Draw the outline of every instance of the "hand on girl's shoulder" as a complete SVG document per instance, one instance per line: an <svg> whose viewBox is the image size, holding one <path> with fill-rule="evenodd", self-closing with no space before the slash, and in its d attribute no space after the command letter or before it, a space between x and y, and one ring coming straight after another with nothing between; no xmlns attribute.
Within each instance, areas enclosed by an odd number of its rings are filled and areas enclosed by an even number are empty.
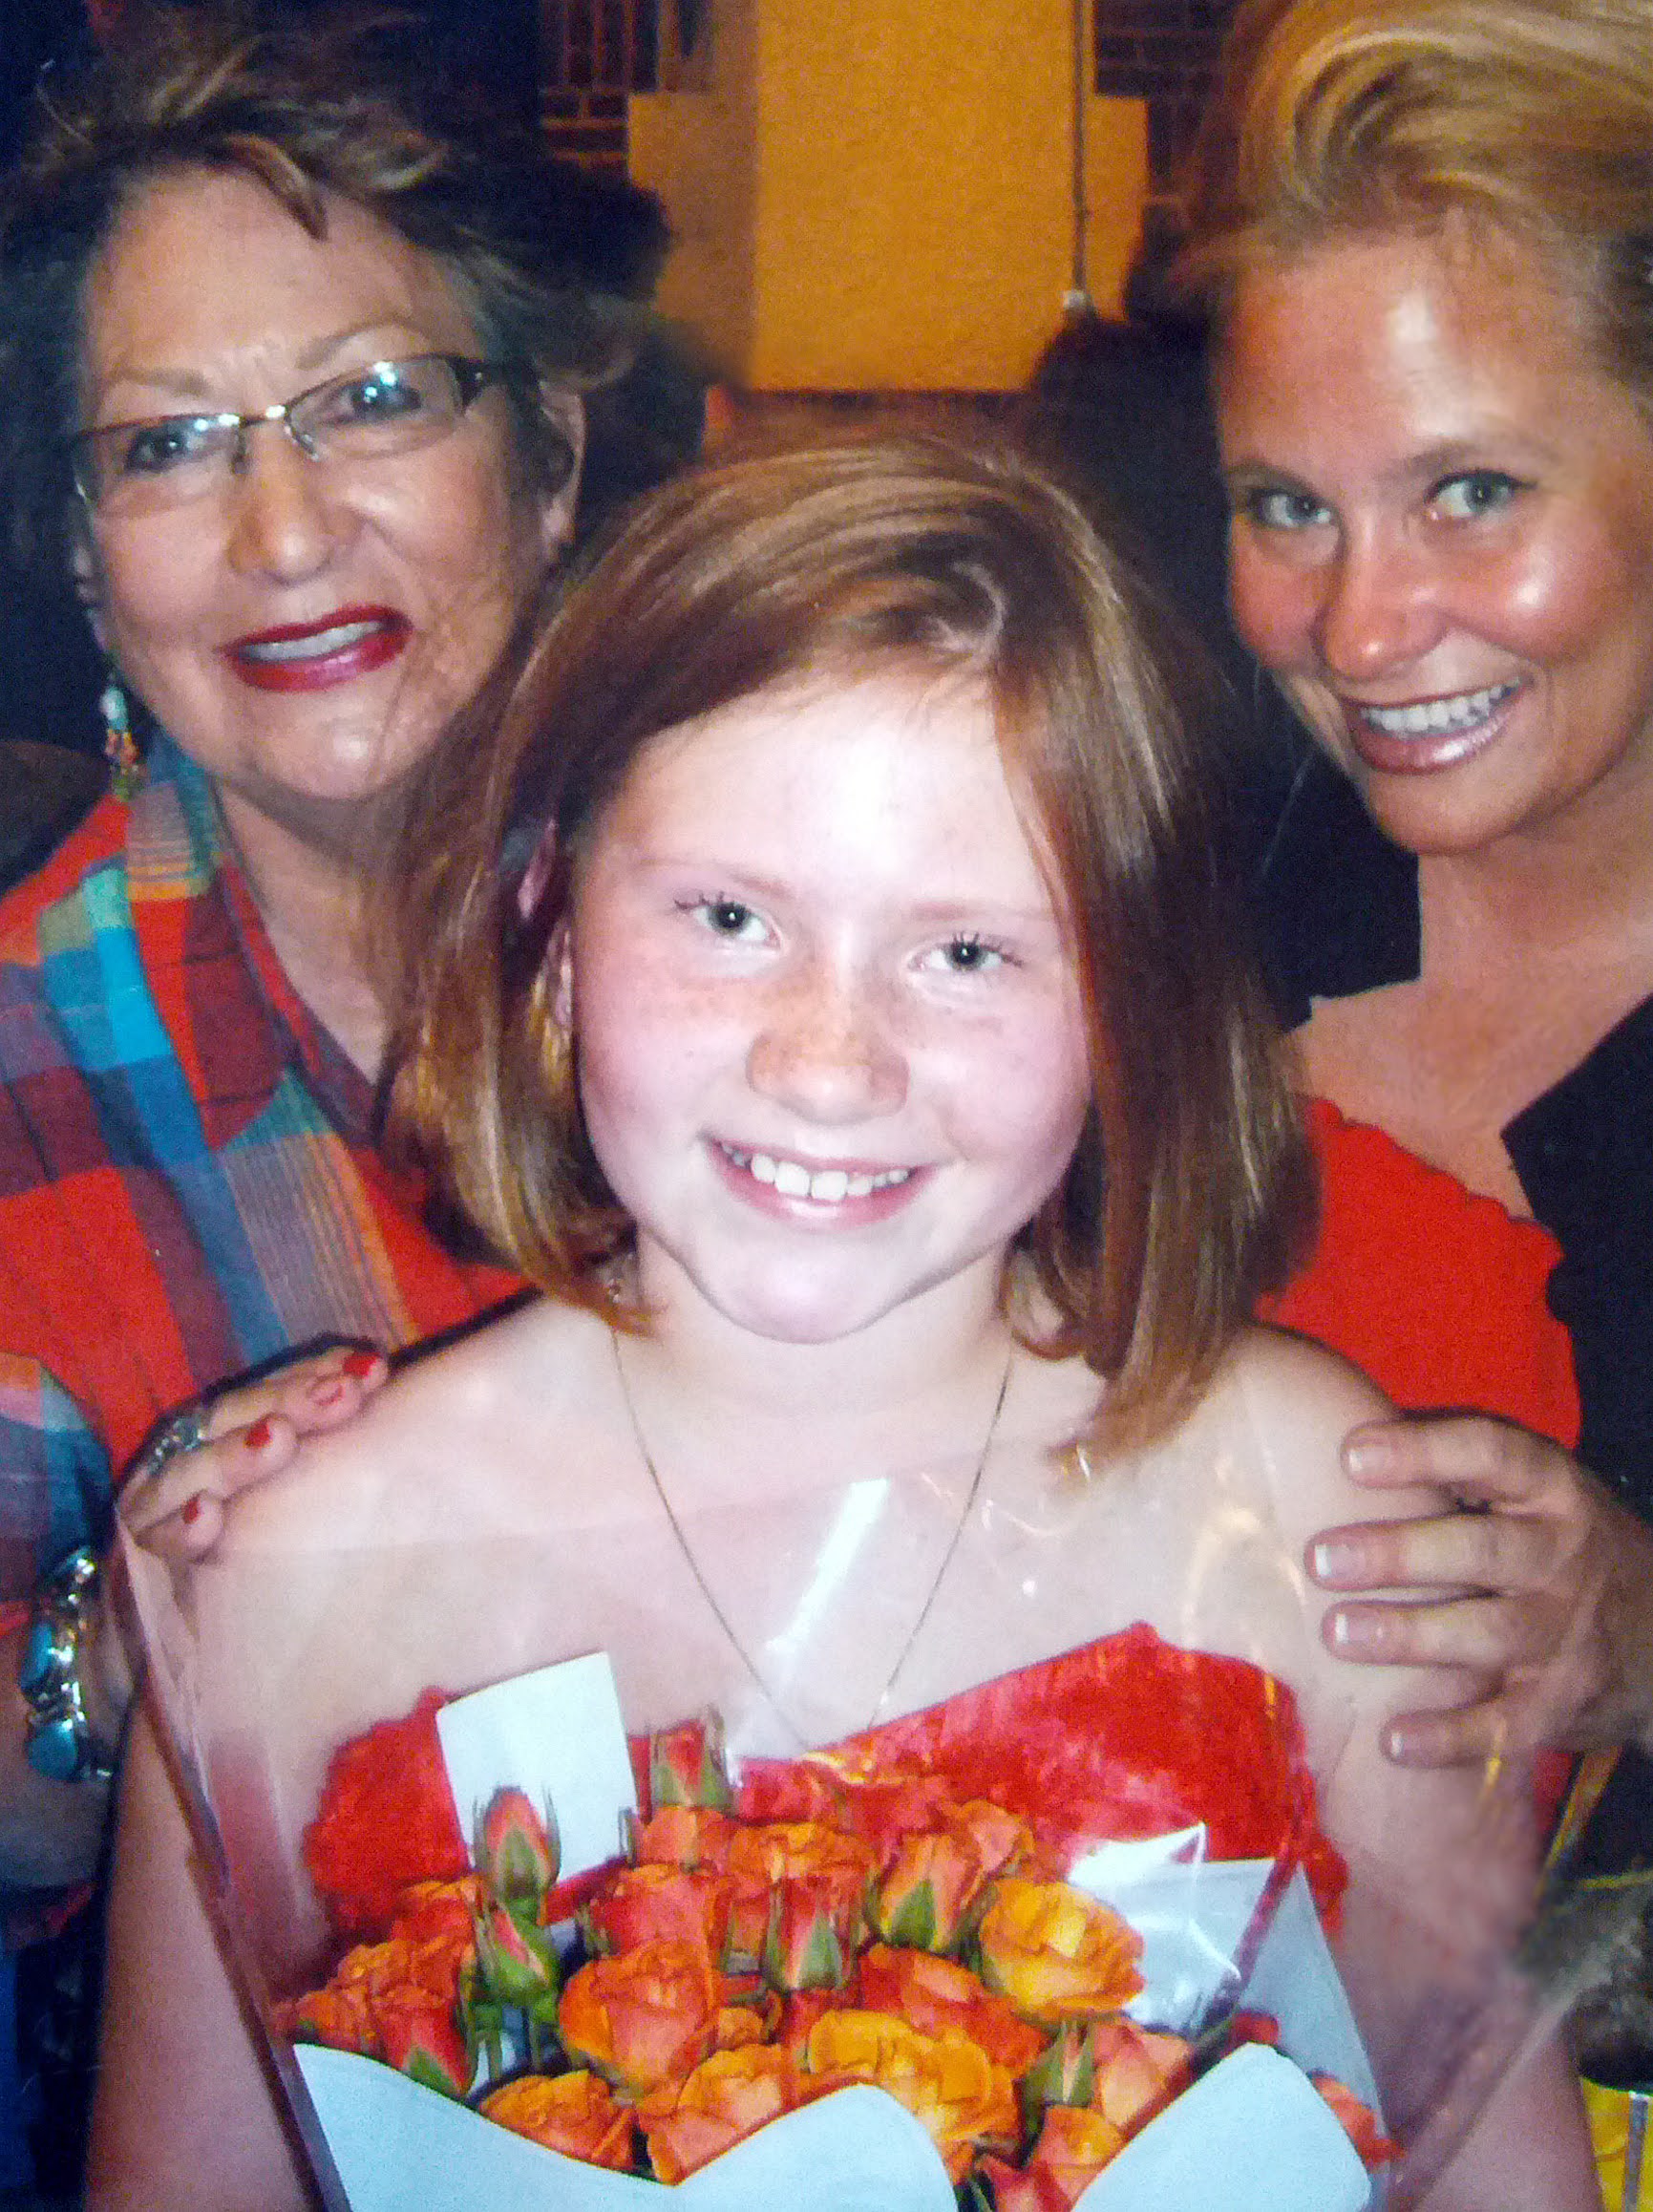
<svg viewBox="0 0 1653 2212"><path fill-rule="evenodd" d="M515 1526L522 1514L525 1486L542 1481L548 1470L586 1455L592 1382L611 1358L607 1327L589 1313L537 1298L402 1366L355 1420L325 1436L306 1439L290 1467L243 1494L228 1509L221 1556L237 1552L322 1550L478 1536L492 1526Z"/></svg>
<svg viewBox="0 0 1653 2212"><path fill-rule="evenodd" d="M1414 1520L1439 1510L1439 1495L1422 1486L1376 1492L1357 1487L1345 1471L1342 1447L1349 1432L1362 1424L1392 1417L1394 1409L1379 1390L1352 1364L1326 1349L1286 1331L1259 1327L1247 1329L1231 1354L1220 1379L1240 1393L1258 1447L1267 1468L1282 1530L1300 1546L1322 1529L1346 1521Z"/></svg>

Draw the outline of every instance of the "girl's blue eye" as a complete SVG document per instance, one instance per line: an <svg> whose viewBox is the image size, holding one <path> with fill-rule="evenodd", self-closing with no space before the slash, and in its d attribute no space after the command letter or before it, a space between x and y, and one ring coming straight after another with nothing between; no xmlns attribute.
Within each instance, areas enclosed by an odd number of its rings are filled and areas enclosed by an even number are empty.
<svg viewBox="0 0 1653 2212"><path fill-rule="evenodd" d="M1501 510L1524 488L1518 479L1497 470L1471 470L1442 480L1430 493L1430 504L1443 519L1450 521L1472 521Z"/></svg>
<svg viewBox="0 0 1653 2212"><path fill-rule="evenodd" d="M1006 956L1001 948L971 933L959 933L940 948L937 956L948 974L972 975L985 972L1004 964Z"/></svg>
<svg viewBox="0 0 1653 2212"><path fill-rule="evenodd" d="M698 918L714 935L734 941L755 943L760 941L765 933L761 917L744 902L725 897L707 897L684 903L684 910Z"/></svg>

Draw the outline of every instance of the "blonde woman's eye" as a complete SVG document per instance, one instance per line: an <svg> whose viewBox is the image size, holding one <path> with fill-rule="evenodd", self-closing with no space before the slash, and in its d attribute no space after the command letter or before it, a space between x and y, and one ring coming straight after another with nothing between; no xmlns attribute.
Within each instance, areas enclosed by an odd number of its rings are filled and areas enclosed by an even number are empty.
<svg viewBox="0 0 1653 2212"><path fill-rule="evenodd" d="M1330 508L1306 493L1284 486L1261 485L1240 492L1234 501L1236 513L1258 530L1286 533L1299 532L1327 524L1332 519Z"/></svg>
<svg viewBox="0 0 1653 2212"><path fill-rule="evenodd" d="M1493 470L1476 470L1465 472L1437 483L1430 496L1430 504L1443 519L1450 521L1473 521L1505 508L1525 487L1521 481L1503 472Z"/></svg>

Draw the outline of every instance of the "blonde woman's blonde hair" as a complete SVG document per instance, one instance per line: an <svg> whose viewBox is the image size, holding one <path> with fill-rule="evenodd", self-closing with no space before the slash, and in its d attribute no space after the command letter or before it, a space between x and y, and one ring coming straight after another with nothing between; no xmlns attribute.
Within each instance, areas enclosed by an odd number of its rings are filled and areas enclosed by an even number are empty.
<svg viewBox="0 0 1653 2212"><path fill-rule="evenodd" d="M1653 11L1646 0L1240 0L1183 193L1187 239L1178 279L1220 318L1244 275L1343 239L1397 230L1502 235L1536 251L1560 292L1580 304L1601 364L1653 407Z"/></svg>

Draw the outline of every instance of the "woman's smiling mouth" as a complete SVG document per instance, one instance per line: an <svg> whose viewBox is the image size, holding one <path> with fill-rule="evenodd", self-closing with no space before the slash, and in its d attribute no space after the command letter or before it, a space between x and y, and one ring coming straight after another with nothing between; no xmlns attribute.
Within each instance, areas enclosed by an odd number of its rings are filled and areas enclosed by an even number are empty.
<svg viewBox="0 0 1653 2212"><path fill-rule="evenodd" d="M400 611L382 606L340 608L315 623L279 626L244 636L225 649L225 656L239 678L252 688L274 691L310 691L349 682L389 664L402 652L412 634L412 625Z"/></svg>
<svg viewBox="0 0 1653 2212"><path fill-rule="evenodd" d="M1472 756L1494 738L1501 727L1506 708L1524 687L1515 678L1476 690L1386 707L1346 699L1342 702L1352 746L1365 765L1379 773L1425 773L1452 767Z"/></svg>

